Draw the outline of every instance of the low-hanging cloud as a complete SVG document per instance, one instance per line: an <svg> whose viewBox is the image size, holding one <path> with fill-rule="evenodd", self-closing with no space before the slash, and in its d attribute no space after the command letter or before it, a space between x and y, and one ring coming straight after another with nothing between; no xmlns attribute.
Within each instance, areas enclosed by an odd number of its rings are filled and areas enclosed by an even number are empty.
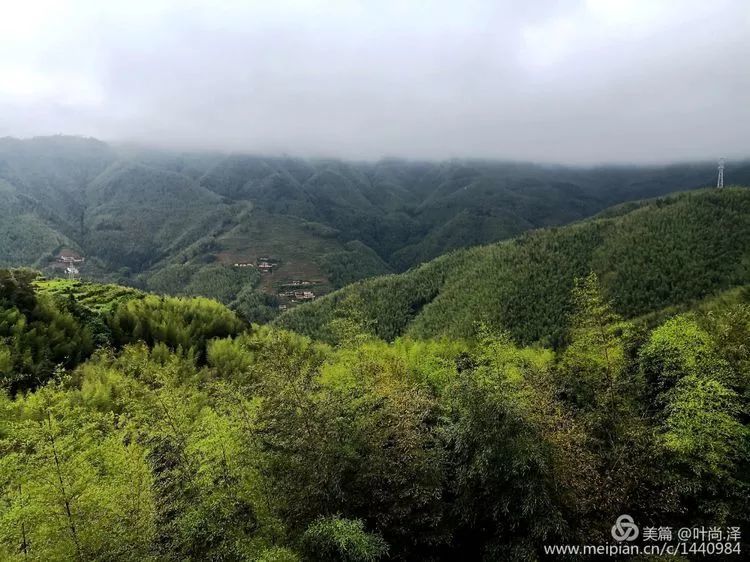
<svg viewBox="0 0 750 562"><path fill-rule="evenodd" d="M394 0L309 2L300 0L192 2L188 0L105 2L94 0L0 0L0 135L25 136L64 133L184 149L221 149L234 151L373 158L389 155L418 158L483 157L576 163L650 161L747 156L750 149L750 6L745 0L660 0L516 1L480 0L417 2Z"/></svg>

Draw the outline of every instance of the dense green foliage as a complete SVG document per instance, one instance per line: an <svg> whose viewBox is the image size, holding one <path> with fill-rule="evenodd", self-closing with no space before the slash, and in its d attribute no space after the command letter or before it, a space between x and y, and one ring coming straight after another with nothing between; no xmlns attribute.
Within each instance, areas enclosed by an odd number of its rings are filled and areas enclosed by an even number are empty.
<svg viewBox="0 0 750 562"><path fill-rule="evenodd" d="M188 299L147 295L133 289L114 285L101 285L69 280L43 280L34 270L16 270L0 270L0 386L11 393L36 387L50 379L66 368L72 368L88 358L96 347L120 347L132 341L145 341L152 345L158 343L201 360L205 355L207 340L234 335L245 329L245 323L234 313L215 301L203 298Z"/></svg>
<svg viewBox="0 0 750 562"><path fill-rule="evenodd" d="M193 349L201 353L205 351L206 342L212 338L229 336L238 333L243 327L242 321L233 313L218 302L203 298L187 299L149 295L139 299L133 299L118 307L110 319L114 342L123 344L142 340L150 345L161 343L171 348L185 351Z"/></svg>
<svg viewBox="0 0 750 562"><path fill-rule="evenodd" d="M321 267L326 273L332 285L339 288L364 278L373 277L388 272L389 268L374 251L357 240L346 244L342 251L325 254L321 256Z"/></svg>
<svg viewBox="0 0 750 562"><path fill-rule="evenodd" d="M62 246L85 253L87 274L173 295L163 296L117 285L45 278L29 269L0 270L0 560L215 561L544 560L546 544L611 544L613 522L626 512L642 527L749 527L750 523L750 191L741 188L690 193L610 208L594 219L558 228L613 203L706 183L712 175L703 166L582 170L487 162L345 164L340 162L115 150L92 139L47 138L30 141L0 140L0 263L45 265ZM274 293L289 279L312 279L326 289L413 265L450 249L506 238L535 227L545 227L500 244L452 252L404 273L362 281L286 313L273 325L248 325L273 319L279 301ZM271 274L231 264L254 262L271 255L278 266Z"/></svg>
<svg viewBox="0 0 750 562"><path fill-rule="evenodd" d="M35 291L33 285L36 273L26 270L0 270L0 383L6 388L14 391L35 386L49 378L57 367L71 367L87 357L93 350L93 336L91 330L64 308L56 306L51 298Z"/></svg>
<svg viewBox="0 0 750 562"><path fill-rule="evenodd" d="M729 288L750 283L750 190L739 188L693 192L647 202L566 227L537 230L507 242L449 254L406 273L368 280L348 287L315 302L289 311L278 320L280 326L330 341L335 339L329 330L331 320L340 315L348 299L356 296L374 334L389 341L403 334L421 338L444 334L461 337L473 337L477 321L508 332L520 343L541 342L559 346L565 339L565 324L573 303L570 298L573 280L593 270L600 276L605 295L611 299L617 312L630 317L693 301Z"/></svg>
<svg viewBox="0 0 750 562"><path fill-rule="evenodd" d="M87 308L98 313L105 313L113 311L122 303L129 300L142 297L143 293L135 289L118 285L91 283L68 279L49 279L37 278L34 282L34 286L39 294L52 296L59 301L65 301L69 304Z"/></svg>
<svg viewBox="0 0 750 562"><path fill-rule="evenodd" d="M149 289L156 292L179 295L202 296L229 303L235 300L244 287L254 288L258 283L261 274L254 268L239 269L223 267L219 265L172 265L164 268L150 278L148 284Z"/></svg>
<svg viewBox="0 0 750 562"><path fill-rule="evenodd" d="M318 294L367 277L401 271L455 249L506 239L535 228L564 224L592 215L615 203L711 185L715 172L713 164L641 168L631 167L572 168L489 161L412 162L395 160L365 163L193 153L176 154L154 150L114 148L93 139L58 136L26 140L0 139L0 266L51 267L55 253L66 247L87 256L81 270L83 278L122 283L152 291L206 296L230 303L250 285L267 296L277 293L271 283L258 287L258 279L235 275L228 265L269 255L281 261L274 282L302 279L319 280ZM737 161L727 173L732 183L750 183L750 163ZM266 318L275 306L268 301L260 308L251 306L253 319ZM46 273L62 273L50 267Z"/></svg>
<svg viewBox="0 0 750 562"><path fill-rule="evenodd" d="M3 340L0 346L0 368L7 393L0 394L0 558L10 560L298 560L533 559L542 555L544 544L606 544L613 520L627 512L642 525L746 526L750 512L750 430L747 417L750 395L750 305L747 292L732 292L656 322L626 322L611 308L594 273L575 281L571 292L572 314L565 324L565 343L558 351L515 345L507 334L480 325L472 341L399 339L389 344L372 336L361 302L351 296L329 328L340 342L335 348L276 328L247 328L227 309L213 300L149 296L111 286L37 280L33 271L2 271ZM53 331L62 330L90 355L92 330L106 324L110 339L89 357L71 355ZM34 332L39 313L47 319L43 341ZM28 372L48 374L28 379Z"/></svg>
<svg viewBox="0 0 750 562"><path fill-rule="evenodd" d="M55 248L70 243L66 237L51 226L41 217L35 214L37 206L26 198L19 190L4 179L0 178L0 259L4 266L34 265Z"/></svg>

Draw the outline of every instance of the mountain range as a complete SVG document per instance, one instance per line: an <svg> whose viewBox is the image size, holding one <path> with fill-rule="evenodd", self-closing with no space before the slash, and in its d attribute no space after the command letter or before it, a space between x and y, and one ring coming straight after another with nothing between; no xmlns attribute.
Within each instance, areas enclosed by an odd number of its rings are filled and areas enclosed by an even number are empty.
<svg viewBox="0 0 750 562"><path fill-rule="evenodd" d="M77 267L84 278L121 283L158 292L207 296L232 304L250 320L266 320L294 301L281 296L292 282L304 282L318 296L364 278L403 271L451 251L507 239L530 230L562 225L588 217L614 204L712 185L716 171L712 163L641 167L607 166L588 168L471 160L420 162L387 159L372 163L204 152L183 153L108 144L91 138L57 136L28 139L0 138L0 266L34 266L53 276L62 274L60 252L71 252L86 260ZM727 170L728 183L750 183L750 162L739 162ZM270 274L262 274L257 267L264 259L271 260Z"/></svg>
<svg viewBox="0 0 750 562"><path fill-rule="evenodd" d="M0 560L247 560L268 561L547 560L565 552L558 545L633 546L611 541L624 512L643 529L726 529L723 554L746 552L750 490L750 189L741 187L686 189L712 175L710 166L581 170L501 163L350 163L205 154L175 155L106 145L90 139L3 140L0 240L4 262L44 269L0 269ZM129 285L92 282L86 278L116 279Z"/></svg>
<svg viewBox="0 0 750 562"><path fill-rule="evenodd" d="M335 338L330 329L333 320L354 315L359 323L381 338L391 340L403 335L419 338L444 336L474 338L479 323L507 332L524 345L536 342L556 346L562 343L571 309L571 295L575 280L596 272L603 292L620 315L631 318L668 308L683 306L733 288L750 284L750 190L743 188L715 188L619 205L587 220L572 225L535 230L508 241L453 252L404 273L361 281L302 307L287 312L276 321L283 327L329 341Z"/></svg>

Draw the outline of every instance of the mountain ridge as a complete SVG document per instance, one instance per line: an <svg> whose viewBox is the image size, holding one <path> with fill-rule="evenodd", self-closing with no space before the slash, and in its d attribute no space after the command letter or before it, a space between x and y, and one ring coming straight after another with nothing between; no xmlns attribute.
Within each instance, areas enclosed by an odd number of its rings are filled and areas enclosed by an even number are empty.
<svg viewBox="0 0 750 562"><path fill-rule="evenodd" d="M276 320L278 325L311 336L330 340L334 338L327 325L334 319L346 315L351 301L356 302L365 322L380 337L390 341L404 334L420 338L440 336L465 337L472 336L478 321L497 329L508 330L520 343L538 342L554 345L561 343L574 280L593 271L598 274L605 292L620 313L629 318L750 282L750 190L741 188L687 192L643 202L625 204L618 212L611 211L570 225L527 232L516 238L488 245L453 252L401 274L361 281L314 302L287 312Z"/></svg>
<svg viewBox="0 0 750 562"><path fill-rule="evenodd" d="M644 168L619 166L587 168L478 160L423 162L392 159L369 162L209 153L184 153L112 146L97 140L59 136L0 140L0 223L0 266L34 265L52 276L61 272L54 258L66 248L87 257L80 269L84 278L182 294L190 287L199 294L215 296L214 290L183 279L207 278L210 270L232 284L219 292L235 301L241 293L252 301L250 320L264 319L275 314L281 304L294 305L278 298L284 284L299 280L312 281L317 296L359 279L408 269L450 251L510 238L530 229L562 225L599 213L613 204L712 184L714 175L713 164L691 164ZM262 256L276 259L273 274L250 279L219 270L240 262L255 265ZM734 164L731 177L750 184L750 161ZM165 279L174 279L175 285L164 285ZM160 275L168 267L171 275Z"/></svg>

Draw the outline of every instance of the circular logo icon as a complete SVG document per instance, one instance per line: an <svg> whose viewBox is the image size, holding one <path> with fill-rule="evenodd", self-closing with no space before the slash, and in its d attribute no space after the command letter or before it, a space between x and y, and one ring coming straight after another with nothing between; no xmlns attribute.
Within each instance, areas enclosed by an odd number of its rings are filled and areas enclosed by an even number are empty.
<svg viewBox="0 0 750 562"><path fill-rule="evenodd" d="M633 541L639 537L639 529L630 515L624 514L619 516L611 530L612 537L618 542L627 541Z"/></svg>

